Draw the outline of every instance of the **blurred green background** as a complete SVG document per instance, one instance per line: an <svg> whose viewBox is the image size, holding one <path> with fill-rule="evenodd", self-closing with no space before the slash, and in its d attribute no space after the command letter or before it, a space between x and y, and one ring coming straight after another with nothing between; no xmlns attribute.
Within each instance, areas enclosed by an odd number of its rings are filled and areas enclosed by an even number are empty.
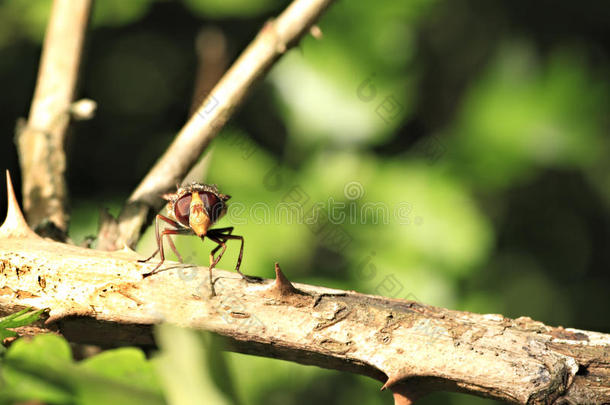
<svg viewBox="0 0 610 405"><path fill-rule="evenodd" d="M411 299L455 309L517 317L526 315L549 324L609 332L610 240L610 92L610 1L442 0L378 1L350 0L335 3L319 22L323 39L308 37L278 62L207 151L210 166L200 174L232 197L230 210L219 226L234 225L245 240L244 272L270 278L277 260L291 280ZM197 98L240 53L268 18L277 15L289 3L275 0L230 0L138 1L102 0L95 3L78 93L99 103L95 119L74 124L68 140L68 178L72 209L70 235L76 243L96 233L99 209L106 206L114 214L188 118L192 99ZM37 399L49 403L109 403L98 391L116 376L137 376L129 387L116 388L115 403L136 404L170 400L174 403L207 403L274 404L391 404L389 393L379 393L379 383L362 377L280 361L235 354L216 355L211 339L167 327L157 331L161 350L148 361L137 348L106 352L74 364L68 346L60 339L41 339L12 346L4 359L29 358L43 370L20 387L10 373L28 372L4 367L2 401ZM44 0L0 1L0 131L4 134L0 158L20 187L18 162L13 140L16 118L27 116L35 83L42 40L51 2ZM184 236L175 242L188 261L206 265L211 245ZM495 402L457 394L438 393L420 401L424 404L489 404ZM231 245L219 266L232 270L239 250ZM137 247L146 256L155 248L150 228ZM61 359L42 361L36 351L59 351ZM207 55L209 64L200 67L194 42L199 35L199 57ZM297 203L300 210L288 212L282 208L285 202ZM223 375L220 391L211 381ZM64 365L45 371L45 364Z"/></svg>

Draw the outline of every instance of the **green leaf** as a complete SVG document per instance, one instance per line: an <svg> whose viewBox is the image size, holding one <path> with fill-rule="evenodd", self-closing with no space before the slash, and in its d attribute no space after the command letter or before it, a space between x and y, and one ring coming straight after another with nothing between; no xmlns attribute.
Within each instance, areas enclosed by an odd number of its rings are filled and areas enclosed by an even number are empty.
<svg viewBox="0 0 610 405"><path fill-rule="evenodd" d="M16 337L17 335L17 333L16 332L5 329L0 329L0 340L3 341L7 338L10 337Z"/></svg>
<svg viewBox="0 0 610 405"><path fill-rule="evenodd" d="M15 328L28 325L38 320L40 315L44 312L44 309L33 311L29 307L22 310L12 314L0 319L0 339L3 340L8 337L14 337L18 335L13 331L7 330L7 328Z"/></svg>
<svg viewBox="0 0 610 405"><path fill-rule="evenodd" d="M2 370L2 376L5 383L4 391L11 394L15 400L36 400L49 403L70 403L71 393L70 383L62 376L62 370L72 362L70 348L65 340L57 336L49 334L37 336L30 340L20 339L12 344L6 353Z"/></svg>
<svg viewBox="0 0 610 405"><path fill-rule="evenodd" d="M32 312L30 307L25 309L0 319L0 328L12 328L29 325L39 319L40 314L44 313L44 309L37 310Z"/></svg>
<svg viewBox="0 0 610 405"><path fill-rule="evenodd" d="M130 386L154 391L161 394L157 377L152 363L147 360L141 349L128 347L105 351L95 356L82 361L79 365L81 369L86 370L108 379L120 382L129 381Z"/></svg>
<svg viewBox="0 0 610 405"><path fill-rule="evenodd" d="M71 350L67 342L61 337L51 334L45 334L36 336L30 340L18 340L11 345L6 355L6 360L26 361L50 365L61 365L72 362Z"/></svg>
<svg viewBox="0 0 610 405"><path fill-rule="evenodd" d="M125 348L108 351L80 363L73 363L70 348L66 340L58 336L49 334L37 336L30 340L21 339L12 344L7 351L0 371L4 385L0 391L0 404L5 397L10 402L35 400L52 404L70 404L75 403L87 405L107 404L120 405L156 404L161 405L165 403L154 373L153 365L147 361L139 349Z"/></svg>

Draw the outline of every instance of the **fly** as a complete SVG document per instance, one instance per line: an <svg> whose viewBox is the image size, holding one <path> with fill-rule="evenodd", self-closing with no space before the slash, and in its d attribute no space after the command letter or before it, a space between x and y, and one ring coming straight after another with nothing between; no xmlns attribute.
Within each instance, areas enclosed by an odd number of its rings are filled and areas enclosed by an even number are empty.
<svg viewBox="0 0 610 405"><path fill-rule="evenodd" d="M215 295L214 287L212 279L212 270L221 259L227 248L226 241L231 240L237 240L241 242L239 254L235 269L244 279L251 281L255 278L243 274L240 270L244 247L244 240L243 236L231 234L235 227L211 228L227 211L226 203L230 196L220 193L216 186L197 183L178 188L175 193L166 194L162 196L168 203L167 208L168 216L157 214L155 221L155 232L157 244L157 249L150 257L144 260L137 260L141 262L148 262L159 252L161 260L153 270L143 275L145 277L155 274L164 261L163 237L167 236L168 243L182 264L183 261L172 240L170 235L197 235L202 241L206 237L217 244L210 253L210 260L209 273L212 295ZM159 220L168 223L172 228L166 228L159 232ZM219 256L214 255L220 250Z"/></svg>

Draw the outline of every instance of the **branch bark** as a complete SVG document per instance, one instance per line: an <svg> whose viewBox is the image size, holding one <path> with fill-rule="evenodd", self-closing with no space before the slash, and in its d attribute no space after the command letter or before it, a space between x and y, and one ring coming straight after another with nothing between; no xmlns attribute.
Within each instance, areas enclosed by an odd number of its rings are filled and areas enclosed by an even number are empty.
<svg viewBox="0 0 610 405"><path fill-rule="evenodd" d="M0 232L0 312L7 313L24 306L50 309L45 328L59 332L72 341L109 346L124 344L153 345L151 326L163 321L214 332L226 338L230 350L363 374L384 382L384 387L393 390L397 404L410 404L427 393L438 390L459 391L520 404L600 404L610 402L610 334L551 327L526 317L510 319L498 314L482 315L434 307L411 301L392 299L315 286L289 283L277 265L275 281L265 280L260 283L248 283L235 273L214 270L216 296L210 298L207 268L167 262L162 272L145 279L141 277L155 265L138 263L139 255L129 249L113 252L105 252L73 246L41 238L26 227L9 182L9 212Z"/></svg>
<svg viewBox="0 0 610 405"><path fill-rule="evenodd" d="M100 232L98 243L110 250L117 249L123 246L134 247L139 238L141 231L153 214L160 210L164 203L160 196L176 187L199 158L204 150L240 105L258 81L285 52L296 44L299 40L312 26L333 0L295 0L277 19L267 22L254 40L244 51L181 130L163 155L141 182L129 198L118 219L117 233Z"/></svg>
<svg viewBox="0 0 610 405"><path fill-rule="evenodd" d="M66 166L66 159L64 149L65 136L70 118L70 109L75 90L81 58L82 48L89 19L91 0L74 1L68 0L54 0L45 38L36 88L27 125L23 128L18 129L17 142L23 179L23 195L24 207L31 225L38 231L47 235L65 240L69 219L67 207L67 189L64 174Z"/></svg>

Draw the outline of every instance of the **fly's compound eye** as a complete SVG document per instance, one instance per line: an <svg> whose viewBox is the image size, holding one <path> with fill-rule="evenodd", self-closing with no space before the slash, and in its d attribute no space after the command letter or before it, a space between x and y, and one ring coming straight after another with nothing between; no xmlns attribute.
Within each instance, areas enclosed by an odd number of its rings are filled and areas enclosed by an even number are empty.
<svg viewBox="0 0 610 405"><path fill-rule="evenodd" d="M212 223L216 222L224 214L226 210L226 206L223 200L213 193L207 192L200 192L199 194L202 201L205 209Z"/></svg>
<svg viewBox="0 0 610 405"><path fill-rule="evenodd" d="M174 207L174 215L178 222L187 227L189 226L190 205L192 198L191 194L187 194L182 197L175 202Z"/></svg>
<svg viewBox="0 0 610 405"><path fill-rule="evenodd" d="M211 223L214 223L224 215L226 211L225 199L220 198L214 193L202 191L198 193L203 203L203 206L209 218ZM189 227L190 207L192 199L192 194L188 193L183 196L174 203L174 215L177 221L186 227Z"/></svg>

